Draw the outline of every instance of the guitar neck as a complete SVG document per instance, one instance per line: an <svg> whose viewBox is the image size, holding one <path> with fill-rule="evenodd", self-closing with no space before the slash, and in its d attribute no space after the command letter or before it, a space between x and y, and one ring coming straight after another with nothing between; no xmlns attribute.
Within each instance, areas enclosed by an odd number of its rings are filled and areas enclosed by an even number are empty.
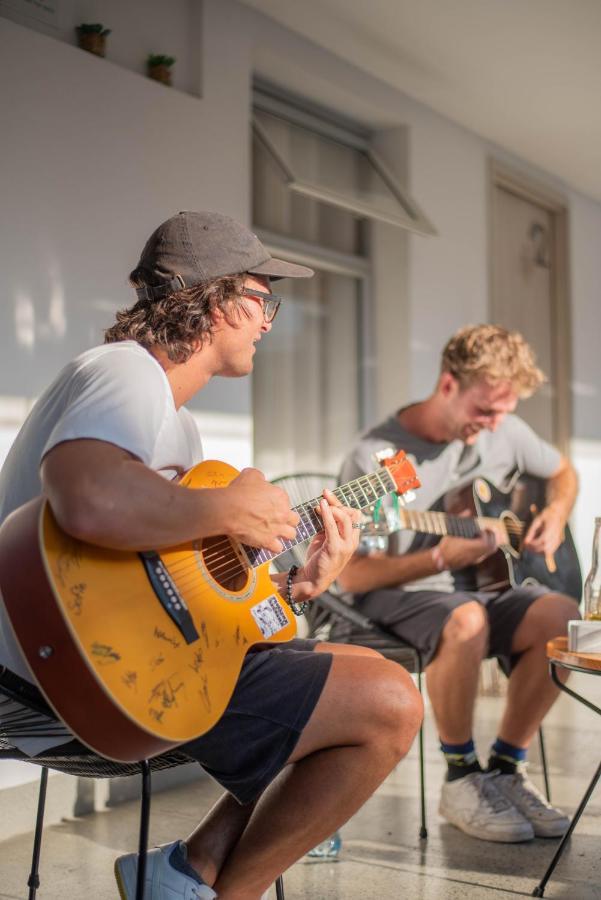
<svg viewBox="0 0 601 900"><path fill-rule="evenodd" d="M397 490L397 484L387 468L382 467L376 471L335 488L332 492L343 505L356 509L364 509L374 504L381 498ZM245 545L241 545L251 566L255 567L276 558L299 544L311 538L323 530L321 517L316 510L322 497L316 497L293 508L301 520L294 539L282 541L284 548L279 554L262 548L255 548Z"/></svg>
<svg viewBox="0 0 601 900"><path fill-rule="evenodd" d="M493 523L498 526L498 520L481 517L471 517L457 516L435 511L418 511L405 509L400 512L400 517L404 527L416 532L442 536L446 535L467 538L475 538L480 536L483 530Z"/></svg>

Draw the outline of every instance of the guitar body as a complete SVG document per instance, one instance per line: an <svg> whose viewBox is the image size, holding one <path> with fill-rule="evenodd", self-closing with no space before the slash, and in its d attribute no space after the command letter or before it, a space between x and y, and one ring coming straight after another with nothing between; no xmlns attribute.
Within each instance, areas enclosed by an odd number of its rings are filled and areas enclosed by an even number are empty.
<svg viewBox="0 0 601 900"><path fill-rule="evenodd" d="M0 531L0 582L2 595L18 641L48 702L82 742L107 758L129 762L153 756L200 736L218 722L231 697L247 650L255 643L289 641L296 633L294 618L269 577L269 562L252 568L240 547L227 537L209 538L153 554L122 552L88 545L65 534L56 523L48 503L39 497L12 513ZM193 468L181 482L190 489L224 487L239 473L227 464L208 460Z"/></svg>
<svg viewBox="0 0 601 900"><path fill-rule="evenodd" d="M494 554L475 567L475 577L478 590L500 590L534 583L547 585L552 591L566 594L580 601L582 593L582 581L578 558L570 530L566 527L564 539L554 554L552 563L544 555L521 549L521 538L510 533L511 544L503 546ZM526 530L536 513L546 505L545 493L546 483L543 479L521 475L515 484L507 491L500 490L484 478L479 478L462 488L447 493L442 499L440 509L457 516L467 510L471 516L499 519L508 523L520 521L526 523Z"/></svg>

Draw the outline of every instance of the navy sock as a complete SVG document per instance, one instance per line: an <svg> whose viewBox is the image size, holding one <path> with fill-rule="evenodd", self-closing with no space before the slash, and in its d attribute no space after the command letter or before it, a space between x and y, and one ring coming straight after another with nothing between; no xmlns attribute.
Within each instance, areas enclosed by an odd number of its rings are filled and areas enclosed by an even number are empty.
<svg viewBox="0 0 601 900"><path fill-rule="evenodd" d="M515 774L526 759L528 749L515 746L497 737L496 742L492 745L487 770L490 771L496 770L504 774Z"/></svg>
<svg viewBox="0 0 601 900"><path fill-rule="evenodd" d="M206 884L200 876L187 861L187 848L183 841L178 841L173 848L169 857L169 862L172 867L183 874L193 879L199 884Z"/></svg>
<svg viewBox="0 0 601 900"><path fill-rule="evenodd" d="M448 769L446 779L448 781L453 781L472 773L482 771L480 764L477 757L473 740L471 739L463 744L450 744L440 741L440 747L447 763Z"/></svg>

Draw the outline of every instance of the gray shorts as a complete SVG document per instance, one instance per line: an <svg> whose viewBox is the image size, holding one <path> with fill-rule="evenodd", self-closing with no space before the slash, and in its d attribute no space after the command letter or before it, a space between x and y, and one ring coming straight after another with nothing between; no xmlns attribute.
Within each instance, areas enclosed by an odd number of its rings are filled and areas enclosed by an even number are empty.
<svg viewBox="0 0 601 900"><path fill-rule="evenodd" d="M327 652L313 653L317 641L297 639L281 644L268 644L252 647L246 655L236 687L224 714L214 727L199 738L176 748L197 762L242 804L252 803L284 767L293 750L319 699L332 665L332 654ZM86 755L91 752L76 739L39 755Z"/></svg>
<svg viewBox="0 0 601 900"><path fill-rule="evenodd" d="M533 585L508 590L498 593L471 591L460 591L449 593L429 590L415 591L403 591L399 589L381 589L357 597L357 607L361 612L390 629L403 640L420 652L424 668L435 657L443 629L454 609L464 604L475 601L486 608L490 629L490 638L487 657L496 657L505 673L509 674L520 656L512 653L513 636L529 606L539 597L550 592L544 585Z"/></svg>
<svg viewBox="0 0 601 900"><path fill-rule="evenodd" d="M247 653L236 688L224 715L212 729L201 737L178 748L195 760L242 804L253 802L282 769L293 750L319 699L331 668L332 653L313 653L317 641L296 639L286 643L266 645L254 648Z"/></svg>

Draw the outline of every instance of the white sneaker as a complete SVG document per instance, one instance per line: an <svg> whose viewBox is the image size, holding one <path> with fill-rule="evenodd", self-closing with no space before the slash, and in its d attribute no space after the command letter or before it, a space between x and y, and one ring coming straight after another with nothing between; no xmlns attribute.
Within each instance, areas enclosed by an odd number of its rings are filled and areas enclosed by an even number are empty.
<svg viewBox="0 0 601 900"><path fill-rule="evenodd" d="M218 897L214 890L200 880L186 862L186 848L182 841L177 841L148 851L144 895L145 900L214 900ZM132 853L118 858L115 862L115 875L122 900L135 900L138 858L138 854ZM175 849L181 868L188 871L182 871L171 864L170 858Z"/></svg>
<svg viewBox="0 0 601 900"><path fill-rule="evenodd" d="M568 816L559 809L552 806L528 778L525 766L514 774L496 773L494 783L498 790L506 799L510 801L531 824L537 837L561 837L568 829L570 822Z"/></svg>
<svg viewBox="0 0 601 900"><path fill-rule="evenodd" d="M535 835L531 824L495 786L495 779L489 773L475 772L453 781L443 783L439 809L439 813L451 823L469 835L484 840L500 842L517 842L531 840Z"/></svg>

